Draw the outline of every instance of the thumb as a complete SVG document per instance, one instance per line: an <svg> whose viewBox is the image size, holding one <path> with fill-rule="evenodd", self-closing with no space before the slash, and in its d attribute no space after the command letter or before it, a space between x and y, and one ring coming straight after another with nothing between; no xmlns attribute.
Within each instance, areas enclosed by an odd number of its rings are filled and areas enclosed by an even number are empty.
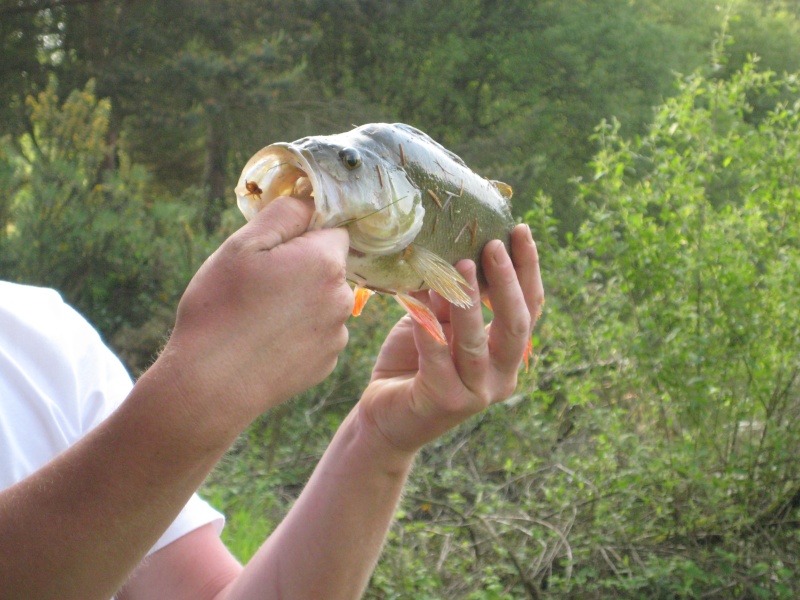
<svg viewBox="0 0 800 600"><path fill-rule="evenodd" d="M258 250L269 250L298 236L305 232L308 228L314 213L315 207L312 199L299 199L287 196L283 196L275 199L255 215L250 222L243 227L242 233L252 238L257 242Z"/></svg>

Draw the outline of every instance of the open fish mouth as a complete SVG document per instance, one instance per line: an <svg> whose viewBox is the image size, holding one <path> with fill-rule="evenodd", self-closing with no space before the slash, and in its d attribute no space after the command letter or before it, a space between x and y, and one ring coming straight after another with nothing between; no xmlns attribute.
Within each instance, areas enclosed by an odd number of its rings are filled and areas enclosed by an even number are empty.
<svg viewBox="0 0 800 600"><path fill-rule="evenodd" d="M235 189L238 205L247 220L251 219L263 208L279 196L289 196L301 199L313 199L316 210L309 226L310 230L345 226L350 233L351 247L358 252L384 255L398 252L408 246L415 238L422 226L424 213L418 191L402 169L396 166L371 163L370 169L362 165L360 156L356 150L325 141L307 138L294 143L276 143L264 148L253 156L245 166ZM349 158L355 161L347 167L345 161Z"/></svg>
<svg viewBox="0 0 800 600"><path fill-rule="evenodd" d="M247 220L251 219L263 208L279 196L289 196L301 199L312 199L315 204L316 212L310 228L315 229L332 226L330 204L328 200L330 193L325 194L325 186L319 177L314 158L292 148L287 144L278 144L266 147L252 157L243 170L235 190L238 205Z"/></svg>

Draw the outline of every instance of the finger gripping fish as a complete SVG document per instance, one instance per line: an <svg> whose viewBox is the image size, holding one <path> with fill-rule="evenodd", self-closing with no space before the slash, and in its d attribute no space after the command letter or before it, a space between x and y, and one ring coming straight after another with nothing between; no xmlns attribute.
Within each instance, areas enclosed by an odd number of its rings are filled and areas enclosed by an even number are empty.
<svg viewBox="0 0 800 600"><path fill-rule="evenodd" d="M351 236L346 275L355 285L357 303L353 313L358 315L372 292L392 293L404 308L440 342L447 343L434 313L409 293L432 288L453 304L463 307L471 306L467 283L452 265L466 257L476 261L479 285L486 285L480 266L480 254L486 242L499 238L510 250L510 234L514 224L510 209L511 188L506 184L481 177L468 168L462 159L410 125L375 123L336 135L306 137L291 143L275 143L260 150L246 163L235 191L239 208L248 220L279 195L313 199L316 209L309 229L345 227Z"/></svg>

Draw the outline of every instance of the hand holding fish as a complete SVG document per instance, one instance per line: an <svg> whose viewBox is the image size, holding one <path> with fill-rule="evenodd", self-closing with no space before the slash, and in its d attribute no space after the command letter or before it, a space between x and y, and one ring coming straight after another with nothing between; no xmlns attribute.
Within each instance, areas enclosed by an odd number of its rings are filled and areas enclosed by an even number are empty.
<svg viewBox="0 0 800 600"><path fill-rule="evenodd" d="M482 312L477 300L469 309L451 305L435 292L431 293L431 307L441 323L449 341L447 346L439 344L407 315L396 325L384 344L373 372L371 381L358 406L363 421L385 447L402 455L416 452L422 446L491 404L507 399L515 389L518 371L529 342L532 329L540 313L544 298L536 248L527 225L515 227L511 237L513 263L501 242L489 242L482 254L482 264L488 284L488 297L495 312L493 323L484 328ZM461 261L456 267L476 291L476 266L470 261Z"/></svg>
<svg viewBox="0 0 800 600"><path fill-rule="evenodd" d="M544 299L535 246L527 226L515 226L511 210L512 189L507 184L485 178L472 171L462 159L418 129L405 124L372 123L337 135L306 137L291 143L274 143L260 150L245 164L236 188L237 202L246 218L253 219L277 198L285 195L313 200L315 212L310 224L311 230L346 229L349 234L346 275L355 287L354 315L359 314L368 297L375 292L392 294L408 313L386 340L369 385L357 410L397 449L412 452L469 416L510 395L515 388L519 363L529 358L531 331ZM494 322L485 329L479 301L486 299L495 311Z"/></svg>
<svg viewBox="0 0 800 600"><path fill-rule="evenodd" d="M228 238L195 275L181 299L174 331L159 358L138 380L121 404L84 437L0 494L0 587L7 598L111 597L140 598L360 598L378 558L417 450L450 428L514 392L520 363L528 353L531 330L544 300L536 250L527 226L514 226L509 204L511 187L477 176L457 157L419 131L406 125L372 124L343 135L311 138L264 148L245 168L236 193L250 223ZM214 526L196 513L179 525L180 537L141 560L245 427L258 415L328 376L348 339L345 323L356 302L346 278L354 284L361 302L374 292L394 295L408 312L386 339L366 391L337 432L289 513L245 567L239 564L222 543ZM93 364L108 366L112 357L93 359L99 339L92 345L78 344L53 353L48 340L43 357L56 357L57 380L87 383L64 391L81 426L91 421L106 392L117 396L123 382L112 371L91 373ZM12 393L32 390L27 374L11 362ZM484 327L480 299L493 305L494 322ZM54 430L44 418L37 427L46 441ZM51 381L37 366L30 374ZM39 365L41 357L18 363Z"/></svg>
<svg viewBox="0 0 800 600"><path fill-rule="evenodd" d="M230 395L231 382L235 380L238 397L252 399L249 404L226 406L226 415L236 419L233 424L247 423L261 413L327 377L333 369L348 339L345 323L353 308L353 294L345 279L345 262L348 246L348 235L345 229L306 231L313 212L312 203L294 198L280 198L232 236L208 259L192 280L180 303L176 326L161 359L175 358L192 367L188 373L190 390L199 386L190 379L198 379L209 392L218 387L218 398ZM174 372L183 373L186 369L178 365Z"/></svg>

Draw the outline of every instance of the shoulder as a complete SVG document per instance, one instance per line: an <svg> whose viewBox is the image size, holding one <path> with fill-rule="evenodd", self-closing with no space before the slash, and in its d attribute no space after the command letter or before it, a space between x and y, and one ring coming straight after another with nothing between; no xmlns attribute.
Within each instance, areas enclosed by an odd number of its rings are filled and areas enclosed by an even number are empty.
<svg viewBox="0 0 800 600"><path fill-rule="evenodd" d="M0 354L6 358L6 375L12 363L16 369L24 372L28 378L44 383L50 381L56 385L73 387L75 378L90 377L98 362L117 361L108 357L111 352L106 347L98 333L86 319L64 301L55 290L0 281Z"/></svg>
<svg viewBox="0 0 800 600"><path fill-rule="evenodd" d="M59 332L70 333L80 332L90 337L97 335L94 329L80 314L63 301L59 293L52 289L0 281L0 321L2 325L3 338L18 336L15 341L22 342L26 340L18 338L23 332L55 342L60 337L69 337Z"/></svg>
<svg viewBox="0 0 800 600"><path fill-rule="evenodd" d="M0 455L20 458L10 475L8 463L0 466L0 471L6 467L5 481L0 481L0 488L39 466L76 441L113 411L130 391L131 381L123 365L105 345L96 330L54 290L4 282L0 282Z"/></svg>

